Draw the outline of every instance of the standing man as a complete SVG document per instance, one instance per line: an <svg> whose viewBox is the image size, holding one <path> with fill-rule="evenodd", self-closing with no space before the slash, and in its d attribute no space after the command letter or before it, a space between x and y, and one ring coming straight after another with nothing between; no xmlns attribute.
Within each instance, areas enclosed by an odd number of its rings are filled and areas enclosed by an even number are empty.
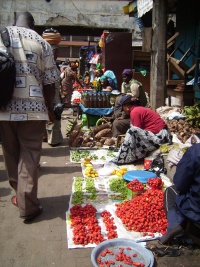
<svg viewBox="0 0 200 267"><path fill-rule="evenodd" d="M23 220L28 220L32 219L41 213L42 208L37 197L38 185L38 168L42 147L42 139L45 128L46 120L53 122L55 118L53 112L53 107L55 92L55 88L54 83L59 80L59 72L54 60L51 47L42 37L33 30L34 24L34 17L28 12L18 13L14 26L7 26L11 42L10 50L14 57L16 66L16 83L12 100L6 107L4 111L0 111L0 126L4 159L7 173L11 187L15 190L16 196L12 197L12 203L18 207L20 216ZM3 46L1 38L0 40L0 47Z"/></svg>
<svg viewBox="0 0 200 267"><path fill-rule="evenodd" d="M146 94L143 88L142 89L142 84L138 81L134 79L133 78L133 73L131 69L124 69L122 73L122 74L123 81L121 87L121 92L131 96L140 100L142 106L146 106L147 104L147 99Z"/></svg>
<svg viewBox="0 0 200 267"><path fill-rule="evenodd" d="M55 83L55 100L54 102L55 106L54 111L58 113L54 122L55 123L48 122L46 126L46 130L43 139L43 141L45 136L46 138L48 143L52 146L56 146L60 144L62 142L63 138L61 130L61 115L64 108L62 103L61 105L60 86L60 80ZM43 39L45 39L51 46L53 53L55 62L57 60L58 54L58 45L61 41L61 37L60 33L56 30L52 28L45 30L42 35Z"/></svg>

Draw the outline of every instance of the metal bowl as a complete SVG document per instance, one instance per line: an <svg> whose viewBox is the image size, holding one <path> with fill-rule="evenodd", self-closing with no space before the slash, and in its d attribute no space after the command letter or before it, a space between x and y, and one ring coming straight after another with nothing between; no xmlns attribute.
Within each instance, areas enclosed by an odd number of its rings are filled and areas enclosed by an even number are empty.
<svg viewBox="0 0 200 267"><path fill-rule="evenodd" d="M99 265L97 262L97 258L101 258L103 262L104 261L109 260L113 260L116 264L111 266L116 267L120 265L118 264L122 264L125 267L129 267L131 266L123 263L125 262L116 261L114 255L108 254L104 257L101 256L101 253L106 249L113 251L115 255L119 252L119 248L124 248L124 250L125 254L130 256L133 261L137 262L137 261L142 263L147 267L153 267L154 261L154 257L151 251L148 250L143 246L138 243L137 243L130 239L118 238L114 239L107 240L101 243L94 248L91 254L91 260L94 267L98 267ZM136 257L132 257L134 253L138 255ZM127 250L127 248L131 248L131 250Z"/></svg>

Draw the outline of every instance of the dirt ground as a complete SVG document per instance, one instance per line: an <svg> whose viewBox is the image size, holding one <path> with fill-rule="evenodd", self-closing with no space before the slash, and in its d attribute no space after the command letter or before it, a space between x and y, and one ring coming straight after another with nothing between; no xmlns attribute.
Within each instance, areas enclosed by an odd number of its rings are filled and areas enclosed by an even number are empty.
<svg viewBox="0 0 200 267"><path fill-rule="evenodd" d="M5 267L48 267L52 266L59 267L63 266L70 267L92 267L90 256L92 249L73 249L69 250L67 246L66 219L66 212L68 209L68 205L71 192L72 180L74 176L81 176L81 169L79 164L74 164L70 163L68 141L65 135L68 118L73 116L71 110L65 110L62 117L62 130L64 139L61 145L56 147L52 147L46 143L43 143L43 149L40 163L38 196L43 207L43 213L27 225L19 217L18 209L12 205L10 200L14 193L8 182L5 170L2 153L2 148L0 144L0 266ZM199 247L192 245L181 245L180 252L180 256L174 257L167 255L160 257L155 256L155 266L162 267L200 267L200 252ZM147 247L157 246L163 248L157 240L147 242ZM174 249L180 246L174 245Z"/></svg>

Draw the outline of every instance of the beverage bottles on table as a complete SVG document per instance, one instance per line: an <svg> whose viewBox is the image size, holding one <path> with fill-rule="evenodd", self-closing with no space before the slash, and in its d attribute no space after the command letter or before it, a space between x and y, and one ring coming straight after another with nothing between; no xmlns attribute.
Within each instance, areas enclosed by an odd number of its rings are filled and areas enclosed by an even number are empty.
<svg viewBox="0 0 200 267"><path fill-rule="evenodd" d="M85 91L87 92L82 92L81 101L81 103L85 106L83 107L90 108L109 108L110 106L110 92L91 92Z"/></svg>

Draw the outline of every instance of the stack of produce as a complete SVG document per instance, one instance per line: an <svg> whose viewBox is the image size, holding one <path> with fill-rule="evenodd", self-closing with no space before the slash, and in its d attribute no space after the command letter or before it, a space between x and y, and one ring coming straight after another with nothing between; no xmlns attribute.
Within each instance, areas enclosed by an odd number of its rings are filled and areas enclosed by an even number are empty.
<svg viewBox="0 0 200 267"><path fill-rule="evenodd" d="M112 138L111 123L110 125L109 121L98 126L95 126L89 134L86 135L88 136L83 137L83 141L81 145L83 147L92 147L96 146L97 147L101 147L104 145L106 145L111 146L115 144L115 142Z"/></svg>
<svg viewBox="0 0 200 267"><path fill-rule="evenodd" d="M80 125L76 124L74 127L74 128L70 134L69 137L69 146L72 147L79 147L83 141L83 136L84 134L81 129L82 129L82 125Z"/></svg>
<svg viewBox="0 0 200 267"><path fill-rule="evenodd" d="M190 122L186 120L181 119L177 120L173 119L174 120L170 120L166 121L168 128L172 134L173 133L176 134L176 135L181 142L184 143L194 134L200 130L192 126Z"/></svg>
<svg viewBox="0 0 200 267"><path fill-rule="evenodd" d="M147 184L149 183L153 188L147 188L142 194L135 197L131 200L122 202L124 203L117 204L116 215L119 217L126 228L131 231L142 232L145 234L147 232L153 232L151 233L159 232L165 234L167 226L167 220L165 211L164 206L164 194L163 190L159 189L154 189L152 185L156 183L156 186L161 186L162 182L161 178L157 178L153 180L151 178L147 180Z"/></svg>
<svg viewBox="0 0 200 267"><path fill-rule="evenodd" d="M182 114L186 116L187 117L186 121L190 122L191 125L195 127L199 127L200 125L200 103L196 102L198 103L196 103L192 106L185 106L183 109Z"/></svg>

